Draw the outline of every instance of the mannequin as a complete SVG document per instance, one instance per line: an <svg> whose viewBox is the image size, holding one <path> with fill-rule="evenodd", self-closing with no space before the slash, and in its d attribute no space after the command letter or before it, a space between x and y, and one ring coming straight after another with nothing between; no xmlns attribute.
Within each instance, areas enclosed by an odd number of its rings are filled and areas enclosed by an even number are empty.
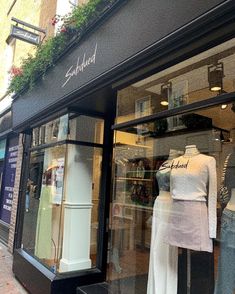
<svg viewBox="0 0 235 294"><path fill-rule="evenodd" d="M228 198L229 200L222 214L221 223L221 228L220 243L221 247L218 265L218 276L215 287L215 294L233 294L235 289L235 263L233 262L235 258L235 248L234 244L235 236L235 148L234 146L233 151L230 155L229 153L227 164L225 170L224 185L227 189L228 193Z"/></svg>
<svg viewBox="0 0 235 294"><path fill-rule="evenodd" d="M226 207L228 209L232 211L235 211L235 188L232 188L231 191L231 197Z"/></svg>
<svg viewBox="0 0 235 294"><path fill-rule="evenodd" d="M196 146L197 145L187 145L186 147L185 145L185 150L184 157L191 157L195 155L198 155L200 153Z"/></svg>
<svg viewBox="0 0 235 294"><path fill-rule="evenodd" d="M51 174L51 171L45 171L43 181L45 182L42 186L40 197L38 212L37 219L36 236L35 243L35 250L34 254L39 258L50 259L52 258L52 240L51 242L52 236L52 211L51 207L52 197Z"/></svg>
<svg viewBox="0 0 235 294"><path fill-rule="evenodd" d="M200 153L196 146L197 145L186 145L184 155L174 159L171 165L171 195L173 199L169 221L168 232L165 240L168 244L192 250L212 252L212 238L216 238L216 206L217 204L216 163L214 158ZM206 202L208 202L208 208L206 203Z"/></svg>
<svg viewBox="0 0 235 294"><path fill-rule="evenodd" d="M218 265L218 277L216 281L214 294L233 294L235 289L235 266L234 262L235 256L235 248L234 244L235 236L235 190L234 187L231 191L231 197L226 207L223 211L221 222L221 232L220 239L221 243L219 260Z"/></svg>
<svg viewBox="0 0 235 294"><path fill-rule="evenodd" d="M172 159L179 156L179 151L171 149L168 158L160 167L156 174L159 187L159 195L155 201L153 210L152 227L149 270L147 294L177 294L177 282L178 260L178 248L164 243L164 237L166 233L170 208L172 200L170 193L170 172Z"/></svg>
<svg viewBox="0 0 235 294"><path fill-rule="evenodd" d="M232 207L232 202L234 205L234 198L235 180L235 148L234 146L232 153L228 155L227 164L225 169L224 180L224 186L227 188L228 192L228 198L230 203L228 207L227 205L227 208ZM232 210L234 210L234 209L230 209ZM230 201L231 199L231 203Z"/></svg>

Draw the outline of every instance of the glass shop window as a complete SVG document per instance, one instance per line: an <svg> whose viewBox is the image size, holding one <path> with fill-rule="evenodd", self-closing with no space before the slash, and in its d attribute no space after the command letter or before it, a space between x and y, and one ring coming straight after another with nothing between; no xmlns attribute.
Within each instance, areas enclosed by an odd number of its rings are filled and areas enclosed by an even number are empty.
<svg viewBox="0 0 235 294"><path fill-rule="evenodd" d="M33 130L33 137L30 158L29 173L25 196L25 210L23 227L22 248L53 272L58 273L87 269L96 266L99 223L98 222L99 213L101 168L103 151L102 144L92 144L98 141L103 143L103 120L96 120L91 117L68 114ZM83 131L85 125L87 133Z"/></svg>
<svg viewBox="0 0 235 294"><path fill-rule="evenodd" d="M63 116L47 123L39 127L33 129L32 147L41 145L46 144L54 143L59 141L66 140L68 136L68 114L67 114Z"/></svg>
<svg viewBox="0 0 235 294"><path fill-rule="evenodd" d="M108 274L111 289L120 293L142 294L169 293L195 293L212 294L235 293L235 273L234 269L235 253L235 103L231 103L152 121L148 123L135 125L116 131L114 143L114 180L109 229Z"/></svg>
<svg viewBox="0 0 235 294"><path fill-rule="evenodd" d="M68 138L72 140L82 141L86 142L90 142L100 144L104 143L103 142L103 119L85 116L83 115L78 115L80 116L75 115L70 118L69 123L69 129Z"/></svg>
<svg viewBox="0 0 235 294"><path fill-rule="evenodd" d="M116 123L120 123L132 120L136 118L142 117L141 112L146 116L175 108L198 101L202 101L224 93L230 93L235 91L235 38L224 43L168 68L130 85L122 90L118 91L117 114ZM177 129L181 127L181 123L176 117L172 122L171 127Z"/></svg>

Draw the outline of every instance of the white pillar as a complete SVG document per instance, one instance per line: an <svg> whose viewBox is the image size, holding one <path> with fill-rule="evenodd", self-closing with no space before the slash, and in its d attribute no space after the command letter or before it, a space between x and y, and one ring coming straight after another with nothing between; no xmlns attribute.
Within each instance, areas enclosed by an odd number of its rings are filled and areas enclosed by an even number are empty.
<svg viewBox="0 0 235 294"><path fill-rule="evenodd" d="M64 272L91 268L90 249L91 221L92 197L92 176L93 148L73 145L68 145L68 150L65 171L65 186L63 207L64 209L63 238L62 257L60 261L60 266L59 271Z"/></svg>

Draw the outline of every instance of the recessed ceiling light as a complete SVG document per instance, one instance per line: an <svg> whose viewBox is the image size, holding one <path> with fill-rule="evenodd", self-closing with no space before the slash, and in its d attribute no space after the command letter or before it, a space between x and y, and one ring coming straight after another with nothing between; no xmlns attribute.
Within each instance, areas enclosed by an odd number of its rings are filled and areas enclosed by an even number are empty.
<svg viewBox="0 0 235 294"><path fill-rule="evenodd" d="M228 105L226 104L222 104L221 107L222 110L226 109Z"/></svg>
<svg viewBox="0 0 235 294"><path fill-rule="evenodd" d="M159 103L163 106L168 106L169 102L168 104L168 101L162 101Z"/></svg>

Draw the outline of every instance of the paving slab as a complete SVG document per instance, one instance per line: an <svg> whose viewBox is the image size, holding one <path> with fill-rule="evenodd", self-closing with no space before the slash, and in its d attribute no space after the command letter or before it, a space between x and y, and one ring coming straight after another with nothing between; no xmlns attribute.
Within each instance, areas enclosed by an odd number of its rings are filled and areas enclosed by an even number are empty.
<svg viewBox="0 0 235 294"><path fill-rule="evenodd" d="M28 293L21 285L16 279L12 271L12 263L13 261L12 254L8 251L6 246L0 242L0 294L26 294Z"/></svg>

